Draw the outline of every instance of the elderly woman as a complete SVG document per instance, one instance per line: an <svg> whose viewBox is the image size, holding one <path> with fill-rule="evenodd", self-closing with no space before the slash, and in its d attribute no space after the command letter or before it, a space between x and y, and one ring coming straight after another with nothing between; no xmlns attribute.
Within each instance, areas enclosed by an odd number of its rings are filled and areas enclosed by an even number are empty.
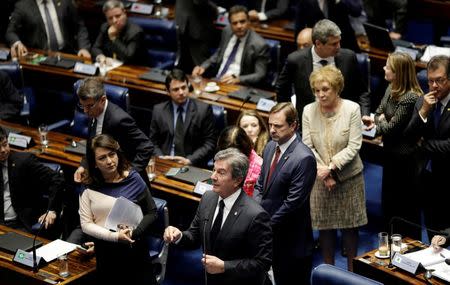
<svg viewBox="0 0 450 285"><path fill-rule="evenodd" d="M302 121L304 143L312 149L317 161L317 177L310 197L312 226L315 230L319 230L319 239L325 264L334 264L334 256L336 240L336 232L339 228L342 233L343 245L347 252L347 259L348 269L352 271L352 259L356 256L358 243L358 227L366 224L367 220L364 191L363 168L362 162L358 154L362 143L362 128L359 104L340 98L339 94L343 91L344 79L341 72L335 66L329 65L313 72L310 77L310 85L316 97L316 102L307 105L304 109Z"/></svg>
<svg viewBox="0 0 450 285"><path fill-rule="evenodd" d="M87 150L87 157L88 167L83 182L87 187L81 195L79 212L82 231L94 239L97 263L97 275L102 282L109 281L113 283L134 284L156 284L151 263L148 258L148 250L145 236L156 217L156 206L144 181L136 171L131 169L129 164L121 151L118 143L108 135L96 135ZM144 217L136 227L118 227L115 232L106 228L105 223L108 215L118 197L123 197L136 204L141 208Z"/></svg>
<svg viewBox="0 0 450 285"><path fill-rule="evenodd" d="M400 216L410 221L420 224L420 207L417 202L417 190L419 171L416 153L416 141L404 136L403 133L411 118L417 98L423 93L417 80L414 61L408 54L396 52L389 55L384 67L385 78L389 83L384 96L375 113L375 119L370 122L376 124L376 134L382 136L384 153L382 187L382 202L384 225L388 225L392 217ZM421 232L419 228L403 223L395 225L394 230L412 238L421 240Z"/></svg>
<svg viewBox="0 0 450 285"><path fill-rule="evenodd" d="M263 160L255 151L253 147L252 141L243 129L237 126L229 126L223 130L219 137L217 144L217 151L223 150L229 148L235 148L248 157L249 161L249 166L243 187L242 187L245 192L251 197L253 196L254 187L259 177L261 171L261 167Z"/></svg>
<svg viewBox="0 0 450 285"><path fill-rule="evenodd" d="M257 111L253 110L243 110L240 114L236 122L237 126L242 128L250 138L252 140L256 153L261 157L266 144L269 140L269 133L266 121L262 117Z"/></svg>

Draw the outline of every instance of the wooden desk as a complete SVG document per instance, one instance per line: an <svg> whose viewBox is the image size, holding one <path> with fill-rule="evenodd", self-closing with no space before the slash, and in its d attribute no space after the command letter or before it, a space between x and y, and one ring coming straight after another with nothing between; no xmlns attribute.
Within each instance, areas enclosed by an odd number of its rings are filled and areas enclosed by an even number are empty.
<svg viewBox="0 0 450 285"><path fill-rule="evenodd" d="M434 277L431 280L431 282L427 282L424 277L422 272L416 275L414 275L394 266L391 268L388 267L389 259L378 259L375 255L376 249L356 257L353 260L353 266L354 272L372 279L382 282L382 283L391 285L393 284L397 285L412 284L416 285L423 284L448 284L443 281ZM407 243L409 249L417 246L425 248L426 245L408 238L404 238L403 241Z"/></svg>
<svg viewBox="0 0 450 285"><path fill-rule="evenodd" d="M69 277L65 278L59 276L57 263L53 261L40 268L36 273L30 268L13 263L12 259L14 255L6 252L0 251L0 283L3 284L59 284L94 284L92 281L92 276L96 267L96 262L95 257L88 258L75 251L68 254L69 269L70 275ZM0 225L0 234L4 234L12 231L26 236L33 237L32 235ZM45 244L51 241L39 237L37 239L41 241Z"/></svg>

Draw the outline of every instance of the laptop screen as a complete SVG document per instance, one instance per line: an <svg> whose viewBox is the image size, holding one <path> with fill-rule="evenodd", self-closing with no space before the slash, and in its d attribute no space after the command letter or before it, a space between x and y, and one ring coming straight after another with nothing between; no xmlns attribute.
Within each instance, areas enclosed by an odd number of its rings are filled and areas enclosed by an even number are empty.
<svg viewBox="0 0 450 285"><path fill-rule="evenodd" d="M394 45L391 38L390 38L388 29L368 23L363 23L369 42L371 47L389 51L394 51L395 49Z"/></svg>

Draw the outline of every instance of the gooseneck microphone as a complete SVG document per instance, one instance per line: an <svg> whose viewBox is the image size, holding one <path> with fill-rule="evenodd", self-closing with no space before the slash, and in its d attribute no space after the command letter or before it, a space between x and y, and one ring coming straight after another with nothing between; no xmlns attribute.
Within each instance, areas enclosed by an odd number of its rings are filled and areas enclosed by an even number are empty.
<svg viewBox="0 0 450 285"><path fill-rule="evenodd" d="M210 220L207 218L204 219L203 232L203 242L202 246L203 248L203 255L205 256L207 252L206 239L206 228L207 222ZM204 273L205 285L207 285L207 275L206 266L204 269Z"/></svg>
<svg viewBox="0 0 450 285"><path fill-rule="evenodd" d="M38 272L38 264L36 254L36 240L38 236L42 230L45 224L46 219L50 211L50 209L54 199L49 198L48 206L41 224L40 222L40 225L38 230L36 233L33 238L32 249L33 268L33 272Z"/></svg>
<svg viewBox="0 0 450 285"><path fill-rule="evenodd" d="M251 97L250 95L247 95L243 101L241 105L242 106L240 106L238 111L241 112L242 109L245 104L250 101Z"/></svg>

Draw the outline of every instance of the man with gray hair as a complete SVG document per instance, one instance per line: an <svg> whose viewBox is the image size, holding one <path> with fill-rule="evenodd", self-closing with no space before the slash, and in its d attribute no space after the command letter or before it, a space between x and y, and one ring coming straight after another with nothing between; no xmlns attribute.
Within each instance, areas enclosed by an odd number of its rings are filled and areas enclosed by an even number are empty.
<svg viewBox="0 0 450 285"><path fill-rule="evenodd" d="M301 119L304 106L314 101L315 97L309 85L309 77L312 71L329 64L335 65L342 73L344 77L344 88L341 94L342 98L351 100L360 104L362 115L370 115L370 96L367 85L364 81L358 66L356 55L353 51L346 49L341 49L340 45L341 39L341 30L335 23L327 19L323 19L316 23L312 31L313 46L310 48L298 50L290 54L287 59L276 85L277 98L279 102L287 102L291 100L293 84L296 97L296 107Z"/></svg>
<svg viewBox="0 0 450 285"><path fill-rule="evenodd" d="M111 65L111 59L117 59L128 64L134 64L145 65L147 56L145 52L143 39L144 35L142 28L128 21L126 11L122 2L117 0L107 0L103 6L103 12L105 15L107 22L102 25L98 36L92 48L93 55L97 62L104 63Z"/></svg>
<svg viewBox="0 0 450 285"><path fill-rule="evenodd" d="M195 216L188 230L182 232L178 228L171 226L167 227L164 233L164 241L186 247L195 248L202 246L204 253L202 260L205 270L208 285L223 285L227 284L240 285L252 284L265 285L272 284L267 274L272 262L272 231L270 225L270 218L267 212L241 189L246 176L249 163L247 157L235 148L229 148L218 152L215 156L214 170L211 176L213 184L213 190L204 193L199 205Z"/></svg>

